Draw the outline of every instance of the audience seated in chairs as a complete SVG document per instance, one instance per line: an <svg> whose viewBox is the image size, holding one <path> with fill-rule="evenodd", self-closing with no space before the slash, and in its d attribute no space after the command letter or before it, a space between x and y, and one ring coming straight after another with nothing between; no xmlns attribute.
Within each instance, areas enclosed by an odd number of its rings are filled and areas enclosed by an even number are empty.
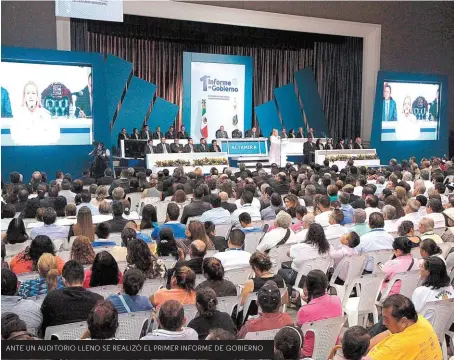
<svg viewBox="0 0 454 360"><path fill-rule="evenodd" d="M93 223L92 215L90 209L84 206L85 207L80 208L77 214L77 222L73 225L70 226L68 233L68 242L72 236L81 236L79 235L86 236L92 243L95 238L95 227Z"/></svg>
<svg viewBox="0 0 454 360"><path fill-rule="evenodd" d="M1 325L1 330L2 340L40 340L27 330L32 328L29 326L22 320L21 320L17 314L10 312L4 312L2 308Z"/></svg>
<svg viewBox="0 0 454 360"><path fill-rule="evenodd" d="M142 271L146 279L153 279L155 278L164 277L165 273L165 267L162 261L158 259L155 255L151 253L149 246L142 240L136 239L132 239L127 241L127 254L126 258L127 262L127 269L135 268Z"/></svg>
<svg viewBox="0 0 454 360"><path fill-rule="evenodd" d="M195 304L196 293L194 289L195 287L195 272L186 266L176 267L171 279L170 289L160 289L154 294L150 296L150 300L153 305L158 308L166 302L166 301L171 299L176 300L181 304Z"/></svg>
<svg viewBox="0 0 454 360"><path fill-rule="evenodd" d="M57 214L53 208L45 208L43 215L43 225L34 227L31 232L31 238L33 239L39 235L44 235L48 236L51 240L62 239L67 238L68 234L68 228L66 227L56 225L55 223L57 219Z"/></svg>
<svg viewBox="0 0 454 360"><path fill-rule="evenodd" d="M87 321L88 329L82 337L85 340L122 340L114 338L119 325L118 316L118 312L111 302L104 299L95 305L88 315Z"/></svg>
<svg viewBox="0 0 454 360"><path fill-rule="evenodd" d="M6 231L6 233L2 234L2 242L6 244L17 244L26 242L29 238L25 228L24 222L22 218L18 217L11 220Z"/></svg>
<svg viewBox="0 0 454 360"><path fill-rule="evenodd" d="M235 285L230 281L225 279L224 276L225 272L221 262L217 258L213 257L203 258L202 268L203 274L206 280L201 283L197 286L196 290L201 289L208 288L213 289L217 297L232 296L237 296L237 289Z"/></svg>
<svg viewBox="0 0 454 360"><path fill-rule="evenodd" d="M114 233L120 232L122 231L129 220L125 219L123 216L124 208L123 204L119 201L114 201L112 205L112 207L113 219L107 221L111 228L111 232Z"/></svg>
<svg viewBox="0 0 454 360"><path fill-rule="evenodd" d="M166 221L165 223L154 228L153 233L152 231L151 237L159 242L159 234L161 229L166 228L171 228L176 239L181 239L186 237L186 226L178 221L179 216L180 214L180 210L177 204L169 203L167 207L166 216Z"/></svg>
<svg viewBox="0 0 454 360"><path fill-rule="evenodd" d="M102 251L97 254L96 255L91 268L85 271L85 278L83 284L84 288L89 288L103 286L114 285L121 284L123 280L123 275L120 271L117 263L113 257L110 253L106 251Z"/></svg>
<svg viewBox="0 0 454 360"><path fill-rule="evenodd" d="M262 228L255 226L252 225L251 217L249 213L245 212L239 215L240 229L242 231L246 234L252 232L263 232Z"/></svg>
<svg viewBox="0 0 454 360"><path fill-rule="evenodd" d="M312 360L308 358L302 358L301 350L302 350L304 344L303 341L304 336L300 328L292 325L288 325L279 330L274 339L274 360L293 360L291 359Z"/></svg>
<svg viewBox="0 0 454 360"><path fill-rule="evenodd" d="M98 224L97 223L95 233L97 237L97 238L92 244L93 247L99 247L114 246L116 245L115 241L110 240L109 237L111 232L110 227L110 225L106 222L102 222Z"/></svg>
<svg viewBox="0 0 454 360"><path fill-rule="evenodd" d="M121 233L121 246L114 246L110 252L117 262L126 262L127 254L127 248L128 242L134 239L136 239L136 231L133 229L129 228L125 228Z"/></svg>
<svg viewBox="0 0 454 360"><path fill-rule="evenodd" d="M140 230L157 228L158 227L158 223L156 209L153 205L149 204L145 205L142 211L142 217L140 225Z"/></svg>
<svg viewBox="0 0 454 360"><path fill-rule="evenodd" d="M251 254L243 250L244 249L245 235L242 231L238 229L234 229L229 233L228 248L223 252L217 252L214 256L221 261L225 271L245 268L249 268L249 261Z"/></svg>
<svg viewBox="0 0 454 360"><path fill-rule="evenodd" d="M95 258L95 253L93 249L92 244L88 238L84 236L77 236L74 241L70 253L70 259L75 260L84 265L92 265Z"/></svg>

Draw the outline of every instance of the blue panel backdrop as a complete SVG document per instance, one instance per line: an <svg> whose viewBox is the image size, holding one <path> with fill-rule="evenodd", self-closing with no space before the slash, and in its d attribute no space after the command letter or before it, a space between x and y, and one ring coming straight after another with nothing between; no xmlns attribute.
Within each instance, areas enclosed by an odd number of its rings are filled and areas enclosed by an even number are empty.
<svg viewBox="0 0 454 360"><path fill-rule="evenodd" d="M123 101L111 132L111 139L112 143L116 143L118 135L122 128L126 128L128 132L132 132L132 129L136 127L140 130L147 114L154 95L156 91L157 86L153 84L133 76L129 85L128 90Z"/></svg>
<svg viewBox="0 0 454 360"><path fill-rule="evenodd" d="M9 172L18 171L24 175L24 181L28 181L32 172L36 170L45 171L50 179L54 179L56 170L60 170L79 176L82 169L88 166L90 159L88 154L93 148L89 145L76 146L1 146L1 169L3 180L9 181ZM33 63L69 65L79 65L92 66L93 88L93 101L94 139L103 142L110 149L110 134L109 119L107 114L106 89L104 78L103 58L101 54L90 53L6 47L2 47L2 61L28 62Z"/></svg>
<svg viewBox="0 0 454 360"><path fill-rule="evenodd" d="M382 164L388 163L390 159L395 158L399 161L415 156L419 162L422 157L441 156L448 154L449 148L449 130L448 107L448 77L444 75L435 75L395 72L379 71L377 78L375 103L374 104L374 113L371 134L371 148L376 148ZM381 141L383 101L383 94L382 90L384 82L431 83L440 83L440 89L439 128L439 136L438 140L413 141Z"/></svg>
<svg viewBox="0 0 454 360"><path fill-rule="evenodd" d="M269 137L273 128L280 130L281 126L281 122L279 117L278 110L276 104L274 100L269 101L256 107L255 108L256 116L264 137Z"/></svg>
<svg viewBox="0 0 454 360"><path fill-rule="evenodd" d="M298 71L294 74L300 96L304 109L308 126L313 128L316 136L322 136L322 133L328 134L328 128L321 99L316 84L312 68L308 67Z"/></svg>
<svg viewBox="0 0 454 360"><path fill-rule="evenodd" d="M288 133L289 129L293 129L297 132L298 127L304 127L304 121L300 106L295 90L294 84L292 83L274 89L274 95L281 115L282 121L286 128Z"/></svg>
<svg viewBox="0 0 454 360"><path fill-rule="evenodd" d="M174 125L174 122L179 109L178 106L163 99L157 96L153 105L152 110L147 123L152 131L156 126L161 126L161 131L166 132L170 126Z"/></svg>

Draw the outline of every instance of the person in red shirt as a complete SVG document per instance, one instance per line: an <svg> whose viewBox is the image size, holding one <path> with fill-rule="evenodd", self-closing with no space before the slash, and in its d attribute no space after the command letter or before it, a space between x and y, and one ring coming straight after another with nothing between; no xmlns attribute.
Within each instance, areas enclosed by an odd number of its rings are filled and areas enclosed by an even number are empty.
<svg viewBox="0 0 454 360"><path fill-rule="evenodd" d="M260 313L258 318L247 321L241 329L238 335L238 339L244 339L248 332L254 332L278 329L288 325L293 325L293 322L289 314L280 312L281 298L281 294L277 284L271 280L265 283L260 289L257 294L257 303L262 312Z"/></svg>

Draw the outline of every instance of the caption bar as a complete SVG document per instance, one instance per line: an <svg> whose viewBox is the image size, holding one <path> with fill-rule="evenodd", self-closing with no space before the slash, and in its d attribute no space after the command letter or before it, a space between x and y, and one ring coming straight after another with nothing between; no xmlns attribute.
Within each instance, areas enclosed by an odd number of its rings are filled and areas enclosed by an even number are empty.
<svg viewBox="0 0 454 360"><path fill-rule="evenodd" d="M2 359L25 359L29 358L38 359L126 359L130 360L137 359L205 359L209 360L256 359L272 359L274 348L273 341L245 341L241 340L229 341L141 341L117 340L95 341L73 340L69 341L1 341Z"/></svg>

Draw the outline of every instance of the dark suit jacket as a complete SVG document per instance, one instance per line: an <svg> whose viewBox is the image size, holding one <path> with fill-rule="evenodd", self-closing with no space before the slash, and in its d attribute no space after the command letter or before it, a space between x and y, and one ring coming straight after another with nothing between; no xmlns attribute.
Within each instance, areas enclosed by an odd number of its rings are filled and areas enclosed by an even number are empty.
<svg viewBox="0 0 454 360"><path fill-rule="evenodd" d="M314 143L305 142L303 146L303 154L306 155L310 155L310 154L315 152L316 148Z"/></svg>
<svg viewBox="0 0 454 360"><path fill-rule="evenodd" d="M287 183L283 183L277 182L276 183L272 185L273 189L278 193L281 195L283 195L288 194L289 190L289 186Z"/></svg>
<svg viewBox="0 0 454 360"><path fill-rule="evenodd" d="M354 145L354 149L364 149L364 145L361 144L361 145L355 142Z"/></svg>
<svg viewBox="0 0 454 360"><path fill-rule="evenodd" d="M204 202L200 200L194 200L184 208L183 213L181 219L181 223L186 224L189 217L197 216L201 216L204 212L211 209L211 205L208 203Z"/></svg>
<svg viewBox="0 0 454 360"><path fill-rule="evenodd" d="M170 148L173 154L174 153L179 153L183 152L183 146L181 144L177 144L174 143L170 144Z"/></svg>
<svg viewBox="0 0 454 360"><path fill-rule="evenodd" d="M101 178L97 181L98 185L111 185L111 184L114 180L115 179L111 176L105 176Z"/></svg>
<svg viewBox="0 0 454 360"><path fill-rule="evenodd" d="M140 137L141 139L145 139L152 138L153 136L152 132L150 131L148 131L148 138L147 136L147 132L146 130L142 130L140 133Z"/></svg>
<svg viewBox="0 0 454 360"><path fill-rule="evenodd" d="M232 131L232 138L242 138L242 132L240 130L236 129Z"/></svg>
<svg viewBox="0 0 454 360"><path fill-rule="evenodd" d="M397 109L395 100L394 100L391 98L390 97L389 104L389 108L388 121L397 121ZM386 101L387 100L383 99L382 112L382 121L385 121L386 113Z"/></svg>
<svg viewBox="0 0 454 360"><path fill-rule="evenodd" d="M210 151L208 145L206 144L203 145L201 144L198 145L199 152L208 152Z"/></svg>
<svg viewBox="0 0 454 360"><path fill-rule="evenodd" d="M163 145L164 144L160 143L155 147L156 149L156 153L164 153L163 149ZM171 149L169 145L169 144L166 143L165 145L168 153L171 153Z"/></svg>
<svg viewBox="0 0 454 360"><path fill-rule="evenodd" d="M349 203L351 204L355 202L356 201L362 197L352 194L350 194Z"/></svg>
<svg viewBox="0 0 454 360"><path fill-rule="evenodd" d="M343 145L339 143L337 144L336 144L335 148L338 149L345 149L345 145Z"/></svg>
<svg viewBox="0 0 454 360"><path fill-rule="evenodd" d="M359 208L364 209L366 208L364 200L362 198L358 198L358 199L351 203L349 204L355 209Z"/></svg>
<svg viewBox="0 0 454 360"><path fill-rule="evenodd" d="M152 139L161 139L161 138L164 134L165 133L161 132L159 134L156 132L154 132L152 137L154 138Z"/></svg>
<svg viewBox="0 0 454 360"><path fill-rule="evenodd" d="M110 188L109 189L109 194L111 195L113 191L116 187L120 187L124 189L125 193L129 193L130 188L129 187L129 179L115 179L111 184Z"/></svg>
<svg viewBox="0 0 454 360"><path fill-rule="evenodd" d="M333 145L326 144L324 147L325 150L333 150L334 149Z"/></svg>
<svg viewBox="0 0 454 360"><path fill-rule="evenodd" d="M80 178L82 179L80 180L82 180L84 185L91 185L96 183L96 180L88 176L84 176Z"/></svg>
<svg viewBox="0 0 454 360"><path fill-rule="evenodd" d="M185 144L187 145L184 145L183 150L184 153L189 153L191 152L189 144ZM194 145L192 147L193 152L198 152L198 148Z"/></svg>
<svg viewBox="0 0 454 360"><path fill-rule="evenodd" d="M233 203L228 203L226 200L225 202L221 202L221 207L227 210L231 213L232 213L237 209L237 205Z"/></svg>
<svg viewBox="0 0 454 360"><path fill-rule="evenodd" d="M15 203L14 204L16 211L17 212L22 212L24 209L27 202L28 201L22 202L19 201Z"/></svg>
<svg viewBox="0 0 454 360"><path fill-rule="evenodd" d="M216 138L228 138L228 133L225 131L217 130L215 134Z"/></svg>
<svg viewBox="0 0 454 360"><path fill-rule="evenodd" d="M307 137L309 138L310 137L315 138L315 134L312 132L313 133L308 132Z"/></svg>
<svg viewBox="0 0 454 360"><path fill-rule="evenodd" d="M167 131L165 134L166 139L174 139L176 134L174 133L176 132L170 133L170 131Z"/></svg>
<svg viewBox="0 0 454 360"><path fill-rule="evenodd" d="M313 206L313 198L312 196L304 195L306 196L302 196L303 200L305 201L305 205L308 206Z"/></svg>
<svg viewBox="0 0 454 360"><path fill-rule="evenodd" d="M182 131L179 131L177 137L180 139L188 139L189 137L188 133L185 130L184 134Z"/></svg>
<svg viewBox="0 0 454 360"><path fill-rule="evenodd" d="M154 146L152 146L152 152L151 150L149 146L150 145L145 145L144 150L144 152L145 156L147 154L155 153L156 151Z"/></svg>
<svg viewBox="0 0 454 360"><path fill-rule="evenodd" d="M215 147L214 149L213 145L210 145L210 150L208 151L213 152L215 152ZM221 152L221 150L219 146L220 145L216 145L217 151L220 152Z"/></svg>
<svg viewBox="0 0 454 360"><path fill-rule="evenodd" d="M304 138L304 133L298 133L300 132L296 133L296 138Z"/></svg>
<svg viewBox="0 0 454 360"><path fill-rule="evenodd" d="M253 133L252 130L247 130L245 134L246 139L247 138L251 138L253 137ZM261 137L259 133L259 132L256 131L255 136L255 138L257 138Z"/></svg>
<svg viewBox="0 0 454 360"><path fill-rule="evenodd" d="M54 208L54 204L55 198L50 197L46 197L42 199L40 199L40 207L46 208L51 207L49 208Z"/></svg>
<svg viewBox="0 0 454 360"><path fill-rule="evenodd" d="M113 233L117 233L122 232L123 229L127 222L128 224L129 220L125 219L122 217L115 217L112 219L107 221L111 228L111 232Z"/></svg>
<svg viewBox="0 0 454 360"><path fill-rule="evenodd" d="M135 140L139 140L140 138L140 134L136 134L132 133L130 137L131 139Z"/></svg>

